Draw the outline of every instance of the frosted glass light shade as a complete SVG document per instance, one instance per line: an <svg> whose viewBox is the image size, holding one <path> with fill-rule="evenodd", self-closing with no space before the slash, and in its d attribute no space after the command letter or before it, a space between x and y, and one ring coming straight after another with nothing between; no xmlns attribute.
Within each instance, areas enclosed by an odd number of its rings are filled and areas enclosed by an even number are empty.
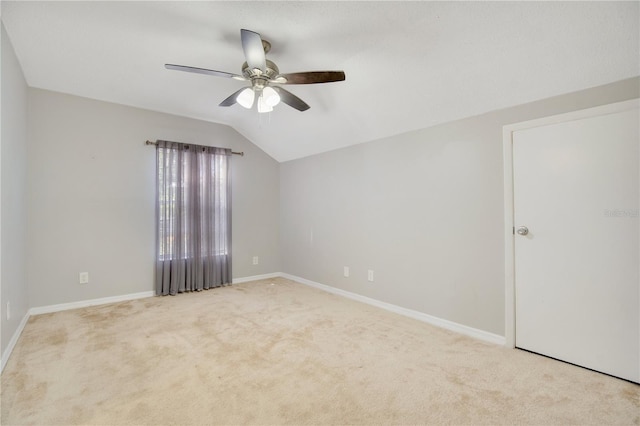
<svg viewBox="0 0 640 426"><path fill-rule="evenodd" d="M271 112L273 109L271 105L270 105L266 103L264 95L260 95L258 99L257 108L259 113L262 113Z"/></svg>
<svg viewBox="0 0 640 426"><path fill-rule="evenodd" d="M252 88L246 88L238 95L237 100L236 98L237 102L238 103L245 108L250 109L252 106L254 101L255 95L255 93Z"/></svg>
<svg viewBox="0 0 640 426"><path fill-rule="evenodd" d="M280 97L278 93L271 87L266 86L263 90L262 96L263 96L265 100L264 102L268 105L272 107L276 106L280 101Z"/></svg>

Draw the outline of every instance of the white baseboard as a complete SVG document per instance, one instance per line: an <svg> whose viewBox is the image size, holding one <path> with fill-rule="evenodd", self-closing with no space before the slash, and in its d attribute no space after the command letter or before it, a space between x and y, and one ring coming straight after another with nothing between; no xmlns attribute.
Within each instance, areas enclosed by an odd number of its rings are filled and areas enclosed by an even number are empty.
<svg viewBox="0 0 640 426"><path fill-rule="evenodd" d="M340 289L322 284L286 273L277 272L233 279L231 283L235 284L280 277L288 279L328 292L377 307L452 331L481 340L500 345L506 345L505 337L436 317L420 312L398 306ZM3 370L30 316L67 310L151 297L156 294L152 291L87 300L32 308L24 316L1 357L0 373Z"/></svg>
<svg viewBox="0 0 640 426"><path fill-rule="evenodd" d="M237 284L247 282L260 280L274 278L282 276L282 273L277 272L275 273L271 273L239 278L235 278L232 280L232 284Z"/></svg>
<svg viewBox="0 0 640 426"><path fill-rule="evenodd" d="M474 338L499 345L506 345L505 337L436 317L417 311L384 302L354 293L322 284L286 273L281 273L280 276L297 282L341 296L377 307L405 316L427 323Z"/></svg>
<svg viewBox="0 0 640 426"><path fill-rule="evenodd" d="M152 290L143 292L100 298L74 302L59 304L32 308L28 311L30 315L36 315L62 311L106 304L132 300L156 296Z"/></svg>
<svg viewBox="0 0 640 426"><path fill-rule="evenodd" d="M0 374L4 369L6 364L19 338L25 327L27 322L30 317L30 313L28 311L22 319L16 330L13 335L7 347L3 353L2 353L0 369Z"/></svg>

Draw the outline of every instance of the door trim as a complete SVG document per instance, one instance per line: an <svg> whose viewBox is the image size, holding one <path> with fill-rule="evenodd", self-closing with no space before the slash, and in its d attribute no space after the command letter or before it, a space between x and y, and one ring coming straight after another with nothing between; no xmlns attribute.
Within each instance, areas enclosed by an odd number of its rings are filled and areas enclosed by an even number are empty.
<svg viewBox="0 0 640 426"><path fill-rule="evenodd" d="M515 131L572 121L586 118L611 114L640 108L640 98L556 115L507 125L503 126L504 204L504 232L505 254L505 346L509 348L515 348L516 335L515 322L515 269L514 212L513 157L513 135Z"/></svg>

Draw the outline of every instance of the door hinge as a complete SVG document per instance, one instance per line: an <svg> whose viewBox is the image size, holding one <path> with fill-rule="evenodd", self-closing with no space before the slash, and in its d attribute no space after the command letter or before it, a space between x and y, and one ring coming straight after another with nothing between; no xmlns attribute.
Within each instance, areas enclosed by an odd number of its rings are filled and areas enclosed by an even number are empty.
<svg viewBox="0 0 640 426"><path fill-rule="evenodd" d="M512 234L515 235L515 227L512 227Z"/></svg>

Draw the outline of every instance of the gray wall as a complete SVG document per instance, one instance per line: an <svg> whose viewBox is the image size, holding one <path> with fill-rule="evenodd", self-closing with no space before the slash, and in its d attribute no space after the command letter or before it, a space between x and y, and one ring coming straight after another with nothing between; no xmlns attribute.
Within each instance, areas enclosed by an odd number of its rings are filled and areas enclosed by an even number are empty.
<svg viewBox="0 0 640 426"><path fill-rule="evenodd" d="M640 80L635 78L613 84L482 115L339 150L281 164L280 184L281 206L281 235L283 271L297 276L500 335L504 335L504 243L502 125L638 97ZM367 269L374 270L374 282L367 282ZM350 266L351 277L343 278L343 266Z"/></svg>
<svg viewBox="0 0 640 426"><path fill-rule="evenodd" d="M29 303L33 307L148 291L153 290L154 230L155 148L143 144L145 140L162 139L225 147L246 152L244 157L232 156L233 238L233 274L235 278L274 272L281 269L278 235L279 201L279 164L228 126L190 119L37 89L29 89L28 159L29 163L28 206L28 263ZM78 284L78 272L89 272L90 282L85 285ZM260 256L260 264L254 267L250 261L253 255Z"/></svg>
<svg viewBox="0 0 640 426"><path fill-rule="evenodd" d="M0 190L0 234L1 238L0 257L0 296L1 350L3 354L10 340L28 309L28 299L26 279L26 260L27 204L26 200L27 162L26 150L27 128L27 87L22 71L3 25L1 25L1 101ZM11 318L7 320L7 303L10 303Z"/></svg>

